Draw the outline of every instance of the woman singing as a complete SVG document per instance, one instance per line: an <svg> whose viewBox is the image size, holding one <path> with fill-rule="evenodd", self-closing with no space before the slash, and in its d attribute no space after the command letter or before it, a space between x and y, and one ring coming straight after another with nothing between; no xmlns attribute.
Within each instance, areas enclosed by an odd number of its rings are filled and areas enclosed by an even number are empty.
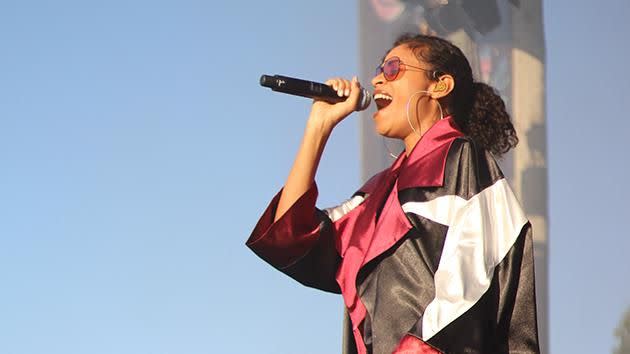
<svg viewBox="0 0 630 354"><path fill-rule="evenodd" d="M271 265L307 286L342 294L351 326L351 336L343 353L538 353L531 226L502 174L495 160L517 144L518 140L504 103L491 87L474 81L469 63L460 50L449 42L437 37L419 35L399 37L384 59L372 81L377 110L373 117L376 131L383 136L402 140L405 148L390 167L369 179L351 198L336 207L316 209L317 188L314 178L324 147L334 127L355 109L361 88L356 80L332 79L326 83L348 99L338 104L314 101L306 126L302 142L284 187L270 203L247 242L248 247Z"/></svg>

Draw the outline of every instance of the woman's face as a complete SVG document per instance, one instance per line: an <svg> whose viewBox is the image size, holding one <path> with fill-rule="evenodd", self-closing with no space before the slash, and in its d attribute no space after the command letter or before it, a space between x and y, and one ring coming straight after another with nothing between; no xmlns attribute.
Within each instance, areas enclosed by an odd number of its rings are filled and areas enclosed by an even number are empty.
<svg viewBox="0 0 630 354"><path fill-rule="evenodd" d="M434 117L434 108L428 93L417 91L429 90L432 83L427 77L427 73L432 69L428 64L420 62L413 52L405 45L401 45L392 49L387 55L385 61L393 57L398 57L401 62L401 68L397 77L392 81L387 81L381 72L371 80L374 88L374 99L378 109L373 116L376 131L381 135L406 140L419 138L418 134L414 132L407 118L407 105L409 101L409 119L418 133L427 129L422 123L429 117ZM427 69L425 71L416 68ZM419 128L421 124L423 129Z"/></svg>

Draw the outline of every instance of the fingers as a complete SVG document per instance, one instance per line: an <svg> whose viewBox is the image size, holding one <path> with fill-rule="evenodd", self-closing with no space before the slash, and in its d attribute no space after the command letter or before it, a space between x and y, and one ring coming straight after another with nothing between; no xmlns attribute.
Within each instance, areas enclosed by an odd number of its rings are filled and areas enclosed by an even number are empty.
<svg viewBox="0 0 630 354"><path fill-rule="evenodd" d="M361 92L361 88L357 78L355 76L351 81L343 78L333 78L326 81L325 84L332 88L341 99L337 103L332 103L323 99L321 100L315 99L312 106L309 121L317 122L317 124L325 124L328 126L333 127L340 122L357 109L357 105Z"/></svg>
<svg viewBox="0 0 630 354"><path fill-rule="evenodd" d="M353 84L352 82L346 79L340 78L334 78L327 80L325 83L329 86L330 86L336 91L338 96L341 97L345 97L350 96L351 91Z"/></svg>
<svg viewBox="0 0 630 354"><path fill-rule="evenodd" d="M358 104L362 91L361 85L360 85L356 76L354 76L351 81L343 78L333 78L326 81L326 84L330 86L336 92L338 96L342 98L341 102L333 104L340 113L344 117L357 109Z"/></svg>

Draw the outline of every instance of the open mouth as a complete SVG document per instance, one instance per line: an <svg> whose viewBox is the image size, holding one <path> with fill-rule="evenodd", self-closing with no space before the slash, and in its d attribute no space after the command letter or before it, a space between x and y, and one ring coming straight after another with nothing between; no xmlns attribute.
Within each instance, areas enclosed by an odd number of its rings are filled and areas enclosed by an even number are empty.
<svg viewBox="0 0 630 354"><path fill-rule="evenodd" d="M376 104L378 109L380 110L388 106L392 102L393 98L389 95L383 92L376 92L373 96L374 101Z"/></svg>

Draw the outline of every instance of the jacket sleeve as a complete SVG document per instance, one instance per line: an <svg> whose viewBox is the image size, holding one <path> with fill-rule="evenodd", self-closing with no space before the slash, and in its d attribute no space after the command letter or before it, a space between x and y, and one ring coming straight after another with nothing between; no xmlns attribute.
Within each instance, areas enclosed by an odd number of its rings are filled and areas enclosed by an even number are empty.
<svg viewBox="0 0 630 354"><path fill-rule="evenodd" d="M495 271L496 287L500 293L497 314L497 335L495 339L495 348L501 352L512 353L539 353L535 288L534 264L532 230L529 222L524 228L519 238L503 261Z"/></svg>
<svg viewBox="0 0 630 354"><path fill-rule="evenodd" d="M309 189L293 204L281 218L274 222L274 218L280 196L283 191L278 192L264 212L246 243L249 248L261 258L271 265L304 285L333 293L341 293L335 278L336 271L340 262L340 257L336 249L332 223L327 214L315 207L318 191L314 182Z"/></svg>
<svg viewBox="0 0 630 354"><path fill-rule="evenodd" d="M538 341L534 276L531 230L531 225L527 224L524 228L508 253L502 261L494 270L489 288L483 295L472 307L433 336L427 342L445 353L456 353L463 352L480 354L485 353L508 354L508 353L531 354L540 353Z"/></svg>

